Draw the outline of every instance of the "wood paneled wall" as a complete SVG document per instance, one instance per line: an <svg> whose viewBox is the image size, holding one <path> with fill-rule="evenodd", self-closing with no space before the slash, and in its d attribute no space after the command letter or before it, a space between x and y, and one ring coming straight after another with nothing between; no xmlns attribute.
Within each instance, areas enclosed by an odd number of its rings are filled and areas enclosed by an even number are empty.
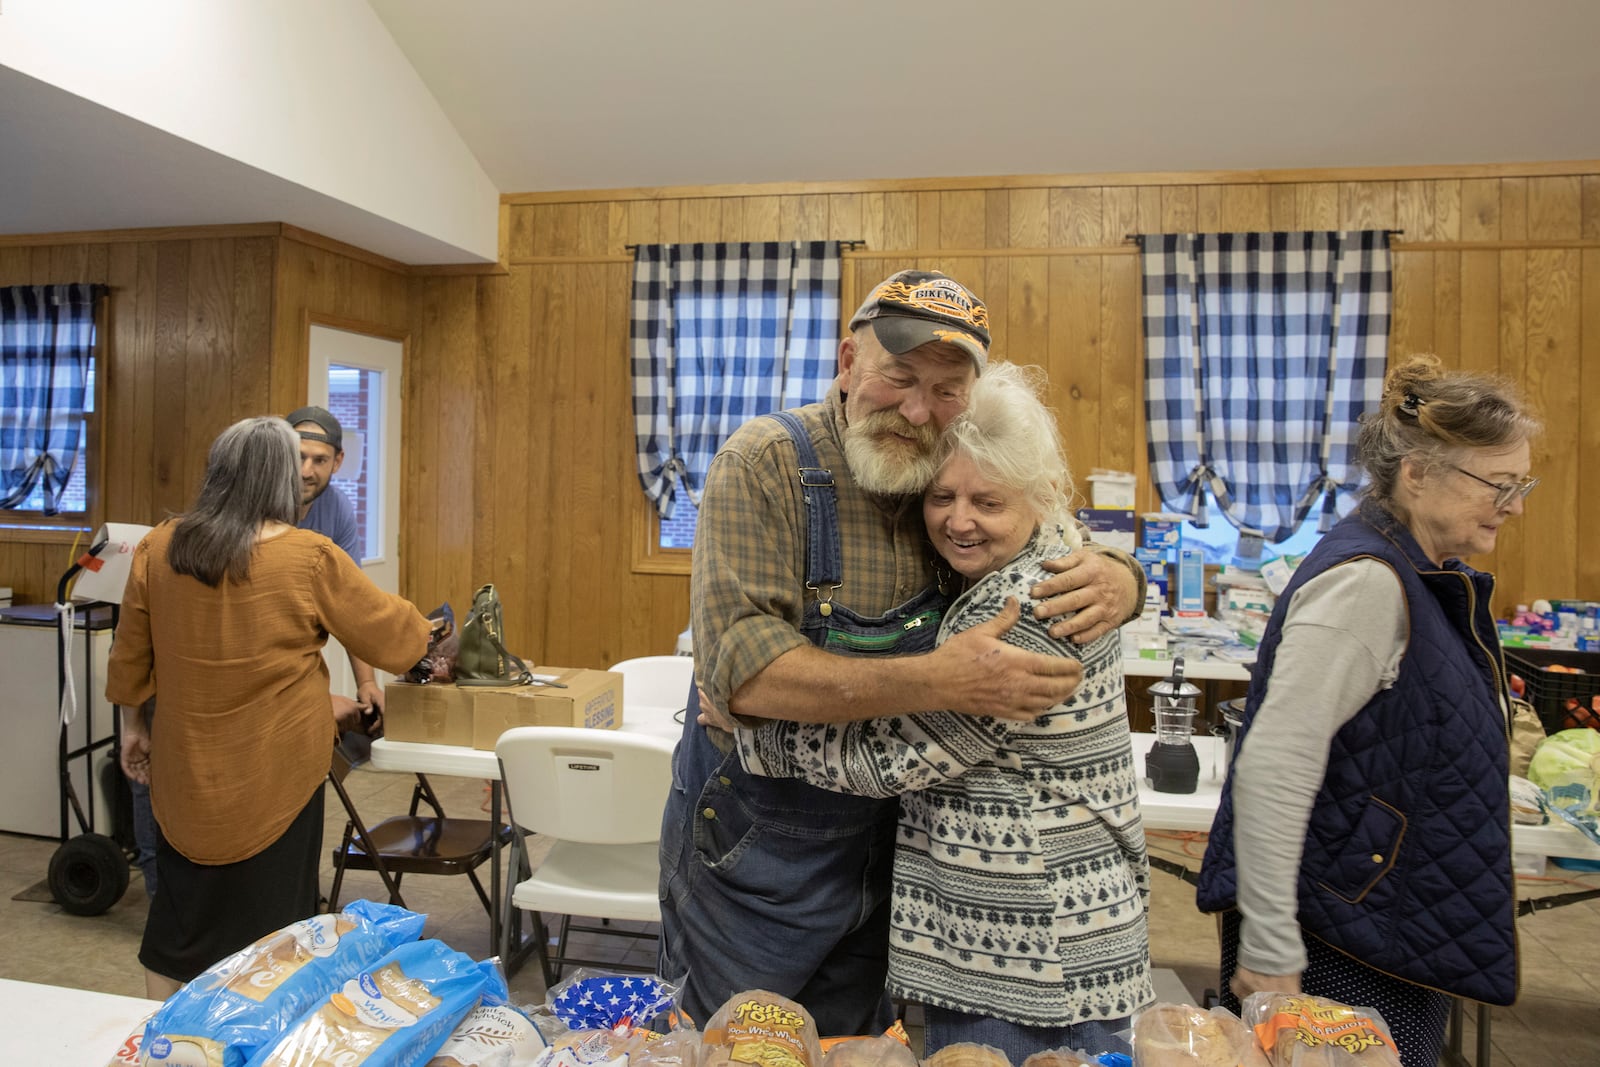
<svg viewBox="0 0 1600 1067"><path fill-rule="evenodd" d="M291 229L279 243L273 305L270 405L266 410L287 413L306 403L310 324L317 323L404 340L409 333L411 308L410 277L403 266Z"/></svg>
<svg viewBox="0 0 1600 1067"><path fill-rule="evenodd" d="M1115 185L1005 179L956 189L953 182L874 183L857 191L723 189L507 198L505 275L416 279L410 383L406 588L419 604L466 600L475 584L493 580L503 590L510 639L544 663L598 666L631 656L669 651L688 614L688 578L632 572L628 539L636 494L627 354L628 243L851 238L867 245L847 258L845 305L891 271L912 265L943 270L971 284L989 303L998 355L1045 366L1073 465L1080 475L1097 466L1145 472L1138 261L1123 236L1135 232L1398 227L1392 355L1433 349L1450 364L1499 371L1527 389L1549 419L1550 432L1535 450L1535 470L1544 480L1525 518L1506 527L1496 556L1479 562L1500 573L1500 608L1537 594L1600 597L1600 556L1579 554L1582 534L1600 520L1600 468L1578 462L1600 446L1600 420L1580 418L1600 405L1600 176L1499 168L1287 175L1117 177ZM1147 486L1140 506L1155 506Z"/></svg>
<svg viewBox="0 0 1600 1067"><path fill-rule="evenodd" d="M0 285L94 281L110 286L103 341L105 389L101 518L151 524L184 509L198 488L209 445L218 432L242 416L291 410L305 401L308 322L314 319L403 335L410 315L410 279L400 267L332 245L276 224L160 232L146 237L134 232L63 236L49 244L0 243ZM53 601L59 577L71 563L72 536L54 532L8 531L0 539L0 585L11 585L18 603Z"/></svg>
<svg viewBox="0 0 1600 1067"><path fill-rule="evenodd" d="M102 514L119 521L152 522L184 508L197 488L211 439L235 418L267 409L273 279L279 239L254 226L234 235L139 239L67 240L57 244L0 246L0 285L99 282L111 287L105 316ZM59 576L70 564L71 535L9 533L0 543L0 584L12 585L17 602L53 601Z"/></svg>

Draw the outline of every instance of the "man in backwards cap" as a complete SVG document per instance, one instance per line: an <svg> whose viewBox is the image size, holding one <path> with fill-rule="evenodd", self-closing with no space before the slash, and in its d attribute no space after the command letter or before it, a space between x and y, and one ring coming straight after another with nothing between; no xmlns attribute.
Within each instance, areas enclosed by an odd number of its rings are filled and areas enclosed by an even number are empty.
<svg viewBox="0 0 1600 1067"><path fill-rule="evenodd" d="M361 564L360 532L352 505L343 492L331 483L331 478L341 468L344 455L342 444L342 427L335 415L321 407L307 406L290 413L287 419L300 438L301 470L301 493L297 523L298 527L322 533L350 555L357 565ZM373 667L349 653L349 661L357 686L356 705L373 709L381 721L384 700L382 686L377 683ZM339 705L348 717L350 709Z"/></svg>
<svg viewBox="0 0 1600 1067"><path fill-rule="evenodd" d="M942 429L965 408L969 388L988 360L987 308L965 286L937 272L902 271L877 286L854 316L839 346L839 373L826 400L776 417L750 419L731 436L712 462L699 516L690 586L697 684L707 703L736 716L830 722L941 710L1028 720L1068 698L1081 680L1081 664L1066 658L1028 653L1001 640L1017 609L934 646L947 596L937 588L919 497L934 474L933 450ZM684 981L681 1005L701 1023L734 992L760 987L796 1000L811 1012L822 1035L880 1033L890 1018L885 990L891 871L899 801L843 795L791 780L746 775L727 732L696 722L697 700L692 692L660 838L662 928L659 974ZM1135 616L1144 596L1144 574L1130 556L1083 552L1056 562L1062 572L1033 590L1041 618L1076 613L1052 626L1055 636L1089 641Z"/></svg>

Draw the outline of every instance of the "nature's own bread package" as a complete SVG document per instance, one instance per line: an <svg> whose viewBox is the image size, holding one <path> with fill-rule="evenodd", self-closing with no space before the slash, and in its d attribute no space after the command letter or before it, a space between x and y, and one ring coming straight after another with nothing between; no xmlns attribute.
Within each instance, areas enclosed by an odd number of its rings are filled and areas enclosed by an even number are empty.
<svg viewBox="0 0 1600 1067"><path fill-rule="evenodd" d="M1304 994L1256 993L1246 998L1242 1005L1242 1017L1253 1029L1260 1046L1267 1050L1273 1067L1400 1067L1399 1053L1383 1018L1375 1011Z"/></svg>

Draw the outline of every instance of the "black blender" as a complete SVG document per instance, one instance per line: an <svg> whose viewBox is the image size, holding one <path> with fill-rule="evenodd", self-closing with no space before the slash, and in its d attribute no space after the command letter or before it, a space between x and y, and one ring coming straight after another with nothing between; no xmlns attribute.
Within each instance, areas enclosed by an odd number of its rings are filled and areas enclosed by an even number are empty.
<svg viewBox="0 0 1600 1067"><path fill-rule="evenodd" d="M1199 758L1191 739L1200 689L1184 680L1184 660L1181 656L1175 658L1171 676L1150 686L1149 692L1153 699L1155 740L1146 758L1146 778L1156 792L1191 794L1196 791L1199 775Z"/></svg>

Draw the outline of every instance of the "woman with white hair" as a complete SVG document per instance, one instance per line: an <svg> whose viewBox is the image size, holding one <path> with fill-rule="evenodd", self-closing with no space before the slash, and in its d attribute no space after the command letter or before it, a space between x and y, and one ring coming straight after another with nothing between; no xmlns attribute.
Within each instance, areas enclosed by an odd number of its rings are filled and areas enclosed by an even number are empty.
<svg viewBox="0 0 1600 1067"><path fill-rule="evenodd" d="M278 928L317 913L324 784L337 732L322 649L330 633L361 658L397 673L419 660L427 645L428 623L410 603L377 588L344 552L323 535L295 528L299 494L299 438L281 417L256 417L234 423L213 442L198 499L188 513L157 526L135 549L108 670L107 697L123 707L122 766L130 778L147 784L160 834L156 855L160 892L153 896L140 953L150 997L162 999L217 961ZM162 725L152 733L140 707L159 691Z"/></svg>
<svg viewBox="0 0 1600 1067"><path fill-rule="evenodd" d="M924 497L924 516L933 546L967 587L942 620L940 640L994 617L1012 597L1022 604L1021 620L1004 639L1027 649L1081 659L1085 677L1075 696L1028 723L944 713L884 718L836 726L773 721L738 732L741 757L751 773L793 777L840 792L879 797L901 795L892 902L889 984L893 996L925 1005L925 1055L959 1041L1000 1047L1017 1064L1035 1052L1066 1046L1098 1052L1120 1047L1115 1036L1152 997L1146 917L1149 878L1116 631L1082 646L1065 646L1032 617L1029 589L1047 575L1042 563L1083 547L1067 506L1073 487L1053 414L1042 404L1028 369L992 363L973 386L967 411L950 423L940 443L938 471Z"/></svg>

